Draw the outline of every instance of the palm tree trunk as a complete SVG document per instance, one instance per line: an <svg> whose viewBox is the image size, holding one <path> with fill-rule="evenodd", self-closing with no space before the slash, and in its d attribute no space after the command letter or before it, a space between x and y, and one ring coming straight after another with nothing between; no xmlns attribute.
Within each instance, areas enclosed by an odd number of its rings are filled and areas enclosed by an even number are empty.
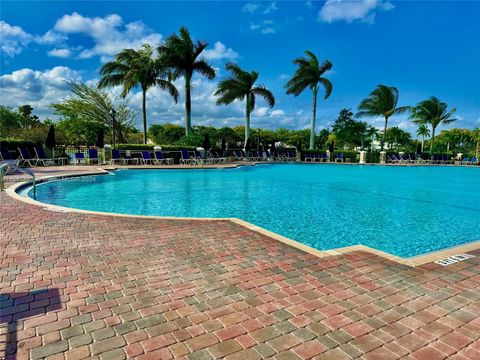
<svg viewBox="0 0 480 360"><path fill-rule="evenodd" d="M146 91L144 90L142 90L142 102L143 120L143 143L146 144L147 144L147 127L146 108Z"/></svg>
<svg viewBox="0 0 480 360"><path fill-rule="evenodd" d="M317 99L318 87L315 87L313 91L313 102L312 106L313 108L312 113L311 128L310 137L309 150L314 150L315 141L316 113L316 107Z"/></svg>
<svg viewBox="0 0 480 360"><path fill-rule="evenodd" d="M246 152L247 148L247 143L250 136L250 108L249 97L247 94L246 99L246 108L245 127L245 140L244 149Z"/></svg>
<svg viewBox="0 0 480 360"><path fill-rule="evenodd" d="M388 121L388 117L386 116L385 116L385 121L383 135L381 145L381 151L385 150L384 149L384 147L386 135Z"/></svg>
<svg viewBox="0 0 480 360"><path fill-rule="evenodd" d="M424 142L425 138L426 137L422 136L421 151L421 153L423 153L424 147Z"/></svg>
<svg viewBox="0 0 480 360"><path fill-rule="evenodd" d="M185 124L185 133L187 137L191 135L191 82L191 78L187 76L185 78L185 109L186 113Z"/></svg>
<svg viewBox="0 0 480 360"><path fill-rule="evenodd" d="M479 157L480 149L480 139L479 141L477 141L476 151L476 155L477 159Z"/></svg>
<svg viewBox="0 0 480 360"><path fill-rule="evenodd" d="M432 127L432 134L430 148L430 155L432 155L433 151L433 147L435 135L435 127Z"/></svg>

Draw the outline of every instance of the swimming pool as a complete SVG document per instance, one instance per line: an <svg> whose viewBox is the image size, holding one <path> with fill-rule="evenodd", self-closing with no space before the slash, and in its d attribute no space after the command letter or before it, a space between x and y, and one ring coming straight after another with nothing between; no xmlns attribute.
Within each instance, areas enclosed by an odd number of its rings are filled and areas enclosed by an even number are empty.
<svg viewBox="0 0 480 360"><path fill-rule="evenodd" d="M437 167L357 166L298 164L267 164L252 167L248 166L232 169L178 170L119 170L110 175L102 175L89 178L46 182L37 187L37 200L46 203L81 209L129 214L190 217L236 217L320 250L324 250L361 244L402 257L409 257L473 241L480 240L480 169L463 167Z"/></svg>

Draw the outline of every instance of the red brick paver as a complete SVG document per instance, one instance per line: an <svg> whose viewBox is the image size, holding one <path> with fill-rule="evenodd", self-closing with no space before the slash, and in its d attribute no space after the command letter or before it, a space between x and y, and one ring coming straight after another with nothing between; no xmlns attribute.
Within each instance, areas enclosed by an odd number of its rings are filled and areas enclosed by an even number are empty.
<svg viewBox="0 0 480 360"><path fill-rule="evenodd" d="M414 269L362 251L320 259L227 221L193 221L129 218L56 212L19 202L0 192L0 307L2 323L0 330L0 357L12 358L15 350L18 359L41 358L78 359L95 356L101 359L165 359L181 357L192 359L226 358L231 359L311 359L371 358L392 359L404 357L413 359L474 358L480 354L480 267L478 257L447 267L430 264Z"/></svg>

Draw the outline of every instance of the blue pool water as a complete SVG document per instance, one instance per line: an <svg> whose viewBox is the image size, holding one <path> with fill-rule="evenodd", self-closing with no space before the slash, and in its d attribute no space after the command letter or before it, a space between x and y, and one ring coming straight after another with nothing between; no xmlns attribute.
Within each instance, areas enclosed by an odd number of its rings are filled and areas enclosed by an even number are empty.
<svg viewBox="0 0 480 360"><path fill-rule="evenodd" d="M37 187L37 201L81 209L132 214L190 217L237 217L320 250L362 244L403 257L408 257L480 239L480 169L461 167L409 167L278 164L233 169L197 170L129 170L117 171L112 175L103 175L90 178L48 182Z"/></svg>

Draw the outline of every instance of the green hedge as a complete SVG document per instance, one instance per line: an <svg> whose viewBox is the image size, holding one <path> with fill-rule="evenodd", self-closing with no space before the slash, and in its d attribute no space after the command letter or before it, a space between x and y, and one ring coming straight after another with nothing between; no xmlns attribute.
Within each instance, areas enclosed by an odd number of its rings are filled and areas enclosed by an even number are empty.
<svg viewBox="0 0 480 360"><path fill-rule="evenodd" d="M18 139L11 138L7 138L5 139L0 139L0 146L12 150L17 149L17 147L23 147L32 148L35 146L41 145L41 143L39 142L26 141Z"/></svg>
<svg viewBox="0 0 480 360"><path fill-rule="evenodd" d="M162 151L179 151L183 149L191 150L192 151L197 149L197 147L195 146L189 146L167 145L154 145L146 144L148 145L142 144L117 144L115 148L121 150L146 150L153 151L154 147L157 146L162 148Z"/></svg>

